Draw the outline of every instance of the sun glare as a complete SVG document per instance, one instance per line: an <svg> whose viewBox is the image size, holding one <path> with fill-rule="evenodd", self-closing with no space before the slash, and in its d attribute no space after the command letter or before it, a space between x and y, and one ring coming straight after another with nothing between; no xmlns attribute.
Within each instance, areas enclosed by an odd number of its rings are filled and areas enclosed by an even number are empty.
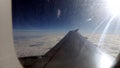
<svg viewBox="0 0 120 68"><path fill-rule="evenodd" d="M107 0L107 3L108 9L113 15L117 15L120 14L120 0Z"/></svg>

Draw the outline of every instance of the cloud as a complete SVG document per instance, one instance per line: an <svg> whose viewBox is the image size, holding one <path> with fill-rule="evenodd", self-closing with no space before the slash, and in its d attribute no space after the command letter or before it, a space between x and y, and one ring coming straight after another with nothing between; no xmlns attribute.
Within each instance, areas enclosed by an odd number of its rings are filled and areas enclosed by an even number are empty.
<svg viewBox="0 0 120 68"><path fill-rule="evenodd" d="M43 35L41 38L38 34L38 37L31 37L31 36L30 34L29 38L24 38L20 40L14 40L15 44L15 46L18 57L33 56L38 56L43 55L53 47L56 45L54 44L56 44L63 38L64 34L53 34L55 33L51 34ZM21 36L20 34L18 35L16 36L18 36L22 37ZM28 33L27 35L29 35ZM22 35L23 37L23 34ZM25 35L26 37L26 34Z"/></svg>
<svg viewBox="0 0 120 68"><path fill-rule="evenodd" d="M102 44L101 49L110 55L114 57L118 57L116 56L120 53L119 52L120 38L119 39L120 35L111 34L107 34L104 41L103 46ZM101 34L84 34L85 37L88 37L88 40L93 43L97 45L98 45L99 40L101 36Z"/></svg>

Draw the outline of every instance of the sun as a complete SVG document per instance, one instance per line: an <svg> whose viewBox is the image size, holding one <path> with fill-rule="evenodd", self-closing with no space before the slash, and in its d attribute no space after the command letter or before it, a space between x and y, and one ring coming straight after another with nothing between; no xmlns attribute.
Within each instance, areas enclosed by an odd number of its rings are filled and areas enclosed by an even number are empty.
<svg viewBox="0 0 120 68"><path fill-rule="evenodd" d="M120 13L120 0L107 0L107 2L108 10L114 15L119 15Z"/></svg>

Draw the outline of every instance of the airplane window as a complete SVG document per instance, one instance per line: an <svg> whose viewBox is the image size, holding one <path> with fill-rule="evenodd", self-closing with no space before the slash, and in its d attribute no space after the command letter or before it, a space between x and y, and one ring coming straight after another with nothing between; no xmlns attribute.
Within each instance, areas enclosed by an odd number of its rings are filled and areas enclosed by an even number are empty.
<svg viewBox="0 0 120 68"><path fill-rule="evenodd" d="M73 43L74 38L78 40L76 42L75 40L75 44L71 46L71 48L75 48L75 52L76 51L83 52L80 50L84 50L84 45L88 45L88 49L90 45L95 46L91 48L99 49L103 52L109 55L114 58L116 58L118 56L120 47L120 30L119 32L120 26L120 1L118 0L12 0L12 11L13 23L13 27L14 41L17 54L18 58L21 58L33 56L39 56L39 58L40 58L50 51L52 50L56 50L53 48L55 47L60 43L58 42L62 42L61 40L69 37L70 34L70 40L67 41L71 43L63 43L66 45ZM71 33L78 32L80 36L81 41L80 42L78 36ZM78 49L78 46L75 46L77 45L81 46L81 49ZM82 42L88 41L90 44ZM65 52L67 52L67 46ZM63 54L62 50L60 54ZM80 43L78 44L77 44L78 42ZM74 53L76 54L78 52Z"/></svg>

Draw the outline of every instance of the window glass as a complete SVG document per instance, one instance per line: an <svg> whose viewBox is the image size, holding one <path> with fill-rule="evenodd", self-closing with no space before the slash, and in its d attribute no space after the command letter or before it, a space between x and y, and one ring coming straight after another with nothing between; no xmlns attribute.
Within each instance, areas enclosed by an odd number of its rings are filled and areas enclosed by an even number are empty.
<svg viewBox="0 0 120 68"><path fill-rule="evenodd" d="M114 57L116 57L117 56L119 52L120 40L120 30L119 32L120 26L120 7L119 9L120 3L119 5L120 1L118 0L12 0L12 7L13 25L14 41L16 50L18 57L33 56L43 55L47 52L52 48L65 36L68 31L76 29L79 29L79 34L80 32L82 36L88 37L88 40L96 46L105 52L109 54Z"/></svg>

